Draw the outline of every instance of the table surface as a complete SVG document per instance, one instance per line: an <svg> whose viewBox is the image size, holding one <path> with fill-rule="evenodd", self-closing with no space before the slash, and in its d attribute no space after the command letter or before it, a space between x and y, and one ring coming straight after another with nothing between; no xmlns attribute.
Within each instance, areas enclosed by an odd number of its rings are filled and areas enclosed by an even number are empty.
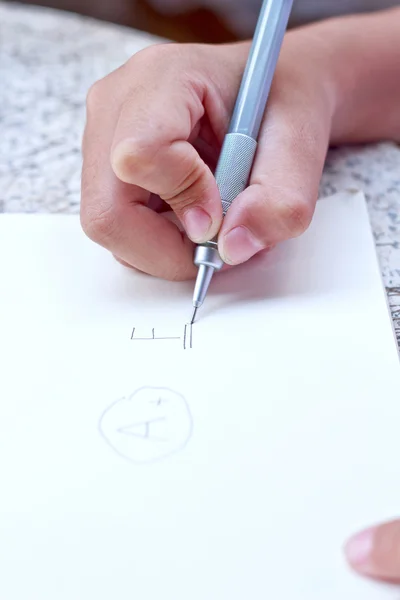
<svg viewBox="0 0 400 600"><path fill-rule="evenodd" d="M85 117L85 99L88 87L95 81L117 67L137 51L153 42L154 38L144 33L58 11L5 3L0 0L0 122L1 126L0 147L0 212L39 212L78 213L80 198L81 140ZM366 194L371 223L398 342L400 348L400 147L390 143L383 143L378 145L336 149L329 152L321 184L321 197L345 189L360 189Z"/></svg>

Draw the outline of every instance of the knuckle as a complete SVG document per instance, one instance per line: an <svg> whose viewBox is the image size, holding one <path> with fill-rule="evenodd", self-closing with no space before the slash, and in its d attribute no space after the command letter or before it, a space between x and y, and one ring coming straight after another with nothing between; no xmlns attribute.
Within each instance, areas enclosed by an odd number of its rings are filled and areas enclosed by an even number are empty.
<svg viewBox="0 0 400 600"><path fill-rule="evenodd" d="M304 195L299 194L296 196L292 196L289 198L281 201L277 206L277 210L280 220L290 237L296 237L304 233L309 226L311 222L313 212L311 203Z"/></svg>
<svg viewBox="0 0 400 600"><path fill-rule="evenodd" d="M189 167L182 170L184 174L174 182L173 189L161 196L171 207L175 212L179 212L191 205L197 205L204 199L207 188L207 182L203 166L199 160L193 160Z"/></svg>
<svg viewBox="0 0 400 600"><path fill-rule="evenodd" d="M117 220L115 212L111 206L104 206L104 200L97 203L95 201L90 207L86 207L81 210L80 220L83 231L91 240L107 248L110 239L114 239L117 231Z"/></svg>
<svg viewBox="0 0 400 600"><path fill-rule="evenodd" d="M86 109L88 114L95 112L99 109L103 111L109 110L111 105L118 105L120 100L126 92L127 87L126 83L127 79L126 64L124 64L119 67L104 77L96 81L90 86L86 96Z"/></svg>
<svg viewBox="0 0 400 600"><path fill-rule="evenodd" d="M166 201L177 215L181 215L190 207L199 207L203 205L208 196L209 187L204 180L204 178L199 179L182 191L178 193L172 198Z"/></svg>
<svg viewBox="0 0 400 600"><path fill-rule="evenodd" d="M151 62L156 57L162 55L159 50L159 45L153 45L155 46L150 46L140 50L131 56L126 62L127 66L135 66L139 64L147 63L150 59Z"/></svg>
<svg viewBox="0 0 400 600"><path fill-rule="evenodd" d="M313 214L313 201L300 188L296 188L294 184L289 187L284 187L281 185L272 187L267 178L260 177L256 185L260 188L259 202L257 208L253 213L261 215L263 223L273 224L279 237L290 238L299 236L308 228L311 222Z"/></svg>
<svg viewBox="0 0 400 600"><path fill-rule="evenodd" d="M87 94L86 101L86 108L88 113L91 113L95 111L99 104L103 95L104 88L104 84L103 80L98 80L90 86Z"/></svg>
<svg viewBox="0 0 400 600"><path fill-rule="evenodd" d="M142 187L149 187L149 183L154 179L154 175L157 170L157 164L156 159L159 149L155 147L146 139L137 136L136 139L130 139L122 141L113 152L111 156L111 162L113 170L119 179L128 183L140 185Z"/></svg>
<svg viewBox="0 0 400 600"><path fill-rule="evenodd" d="M134 70L139 69L147 70L151 67L152 69L156 65L164 70L164 68L172 69L174 63L171 58L175 57L178 52L178 45L173 43L163 43L159 44L155 44L145 48L137 52L131 57L127 61L126 65Z"/></svg>

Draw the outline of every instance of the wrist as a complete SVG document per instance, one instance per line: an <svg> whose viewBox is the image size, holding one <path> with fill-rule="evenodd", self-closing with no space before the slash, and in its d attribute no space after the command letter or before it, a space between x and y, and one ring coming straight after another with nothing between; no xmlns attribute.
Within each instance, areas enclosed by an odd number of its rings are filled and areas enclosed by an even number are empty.
<svg viewBox="0 0 400 600"><path fill-rule="evenodd" d="M400 116L399 112L400 96L400 45L399 41L400 15L399 8L370 14L332 19L303 28L299 32L312 48L313 54L318 54L318 60L325 72L321 79L329 82L332 113L331 143L359 143L376 141L385 139L400 140Z"/></svg>

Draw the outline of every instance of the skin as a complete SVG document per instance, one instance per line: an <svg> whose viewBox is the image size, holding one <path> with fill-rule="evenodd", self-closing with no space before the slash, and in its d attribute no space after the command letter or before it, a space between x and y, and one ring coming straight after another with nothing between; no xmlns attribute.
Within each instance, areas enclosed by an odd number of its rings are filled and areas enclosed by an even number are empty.
<svg viewBox="0 0 400 600"><path fill-rule="evenodd" d="M304 232L312 220L326 153L330 144L368 143L383 140L400 140L400 8L368 15L333 19L291 31L286 35L262 127L257 154L249 186L235 201L223 222L219 195L213 172L233 107L249 49L249 42L218 46L170 44L154 46L135 55L127 63L92 87L87 98L87 121L83 143L81 222L87 236L112 252L118 260L141 271L170 280L194 278L193 243L204 242L219 233L219 250L226 263L232 265L240 264L258 252ZM400 583L400 523L399 519L357 534L344 547L349 564L362 575Z"/></svg>

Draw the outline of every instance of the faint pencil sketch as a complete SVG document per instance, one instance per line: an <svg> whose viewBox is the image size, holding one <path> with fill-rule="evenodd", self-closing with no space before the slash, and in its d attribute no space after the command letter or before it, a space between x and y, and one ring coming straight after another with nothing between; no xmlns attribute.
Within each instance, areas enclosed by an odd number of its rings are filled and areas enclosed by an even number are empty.
<svg viewBox="0 0 400 600"><path fill-rule="evenodd" d="M131 395L120 399L109 406L102 414L99 421L99 430L102 436L115 452L126 459L137 464L149 463L161 460L184 449L190 439L193 428L192 419L188 405L184 397L180 394L168 388L154 387L142 387Z"/></svg>
<svg viewBox="0 0 400 600"><path fill-rule="evenodd" d="M157 336L155 333L155 328L151 328L151 335L146 337L144 336L138 336L136 332L137 328L133 327L130 340L137 342L146 341L152 341L183 340L183 348L184 350L193 348L193 323L187 323L184 327L183 337L179 336Z"/></svg>

